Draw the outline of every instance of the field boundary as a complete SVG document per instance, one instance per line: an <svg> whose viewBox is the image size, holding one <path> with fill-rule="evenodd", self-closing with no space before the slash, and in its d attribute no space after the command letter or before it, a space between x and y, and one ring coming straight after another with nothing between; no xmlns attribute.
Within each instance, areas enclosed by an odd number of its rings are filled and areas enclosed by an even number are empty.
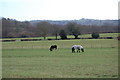
<svg viewBox="0 0 120 80"><path fill-rule="evenodd" d="M9 42L22 41L40 41L45 39L14 39L8 40L10 39L6 39L4 40L0 40L0 42ZM98 38L97 39L117 39L117 37L100 37ZM74 40L75 38L71 38L63 39L49 39L51 38L45 40ZM91 37L87 38L77 38L78 39L96 39L96 38L92 38Z"/></svg>

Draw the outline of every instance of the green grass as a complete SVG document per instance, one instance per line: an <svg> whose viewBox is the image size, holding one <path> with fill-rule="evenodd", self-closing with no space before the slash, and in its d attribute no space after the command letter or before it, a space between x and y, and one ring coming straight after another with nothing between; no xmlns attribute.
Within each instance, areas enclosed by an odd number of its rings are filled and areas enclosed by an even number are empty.
<svg viewBox="0 0 120 80"><path fill-rule="evenodd" d="M81 40L77 39L79 40L64 40L44 41L40 41L32 42L34 41L26 42L4 42L3 45L3 52L2 56L3 60L3 78L114 78L118 77L118 49L117 40L113 39L96 39L88 40L90 39ZM72 53L71 50L71 46L74 44L80 44L84 46L85 48L85 52L83 53ZM49 48L51 44L57 44L58 46L58 50L51 52L50 53Z"/></svg>

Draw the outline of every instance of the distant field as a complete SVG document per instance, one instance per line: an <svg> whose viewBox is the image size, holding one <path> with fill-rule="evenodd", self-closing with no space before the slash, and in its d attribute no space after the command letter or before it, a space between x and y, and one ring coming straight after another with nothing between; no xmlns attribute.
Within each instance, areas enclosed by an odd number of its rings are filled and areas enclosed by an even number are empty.
<svg viewBox="0 0 120 80"><path fill-rule="evenodd" d="M100 37L118 37L118 33L102 33L101 32ZM79 37L88 38L86 37L91 37L91 34L84 34L86 35L82 35Z"/></svg>
<svg viewBox="0 0 120 80"><path fill-rule="evenodd" d="M3 51L2 55L3 61L3 78L114 78L118 77L118 43L116 39L79 39L75 40L57 40L47 41L49 40L43 41L36 41L16 42L4 42L2 43L3 47ZM83 53L72 53L71 50L71 46L75 44L80 44L84 46L85 48L85 52ZM53 44L57 44L58 46L58 50L51 52L49 50L50 45L52 45Z"/></svg>
<svg viewBox="0 0 120 80"><path fill-rule="evenodd" d="M100 33L100 37L118 37L118 33ZM5 38L2 40L12 40L10 39L14 40L13 39L17 40L22 39L45 39L42 37L31 37L29 38ZM91 36L91 34L83 34L78 36L80 37L78 38L90 38ZM46 37L46 39L55 39L55 37L53 36L51 37ZM70 38L74 38L74 36L73 35L69 35L66 37ZM58 39L60 39L60 36L58 36Z"/></svg>

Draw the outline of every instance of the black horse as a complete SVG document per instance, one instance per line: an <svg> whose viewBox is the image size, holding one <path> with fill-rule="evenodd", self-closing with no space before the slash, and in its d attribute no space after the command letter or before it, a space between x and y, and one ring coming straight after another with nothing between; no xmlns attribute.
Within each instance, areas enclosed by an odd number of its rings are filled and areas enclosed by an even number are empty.
<svg viewBox="0 0 120 80"><path fill-rule="evenodd" d="M53 51L55 49L56 50L57 49L57 45L53 45L50 47L50 51Z"/></svg>

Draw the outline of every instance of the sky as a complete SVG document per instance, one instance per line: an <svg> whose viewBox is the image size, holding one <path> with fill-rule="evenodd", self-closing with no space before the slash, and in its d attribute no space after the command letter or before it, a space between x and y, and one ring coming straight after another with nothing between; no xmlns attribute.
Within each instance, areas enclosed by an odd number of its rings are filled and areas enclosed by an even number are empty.
<svg viewBox="0 0 120 80"><path fill-rule="evenodd" d="M16 20L23 21L28 20L26 21L35 20L78 20L82 18L89 19L97 19L101 20L110 19L118 19L118 3L120 0L0 0L0 11L1 17L16 19Z"/></svg>

